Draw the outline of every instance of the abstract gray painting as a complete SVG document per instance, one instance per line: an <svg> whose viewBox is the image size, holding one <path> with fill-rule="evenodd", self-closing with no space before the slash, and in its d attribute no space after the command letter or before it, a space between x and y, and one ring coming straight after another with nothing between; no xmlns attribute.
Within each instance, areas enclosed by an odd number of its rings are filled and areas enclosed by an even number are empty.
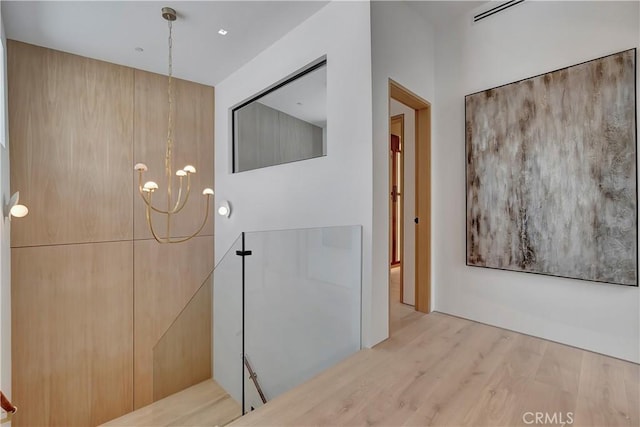
<svg viewBox="0 0 640 427"><path fill-rule="evenodd" d="M466 118L467 265L522 271L594 281L637 286L636 59L636 49L612 55L503 86L469 95L465 98Z"/></svg>

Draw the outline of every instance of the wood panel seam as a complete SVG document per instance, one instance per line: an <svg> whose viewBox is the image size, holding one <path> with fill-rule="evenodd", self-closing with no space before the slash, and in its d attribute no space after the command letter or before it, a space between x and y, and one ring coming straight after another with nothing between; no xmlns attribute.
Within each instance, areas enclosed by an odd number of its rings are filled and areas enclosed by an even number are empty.
<svg viewBox="0 0 640 427"><path fill-rule="evenodd" d="M152 238L138 238L134 239L110 240L105 240L86 242L70 242L50 244L26 245L15 246L11 246L11 249L46 247L62 246L81 245L99 244L106 243L131 242L134 241L142 241L155 240ZM214 234L200 234L195 237L215 237ZM189 236L175 236L173 237L177 238L183 238Z"/></svg>

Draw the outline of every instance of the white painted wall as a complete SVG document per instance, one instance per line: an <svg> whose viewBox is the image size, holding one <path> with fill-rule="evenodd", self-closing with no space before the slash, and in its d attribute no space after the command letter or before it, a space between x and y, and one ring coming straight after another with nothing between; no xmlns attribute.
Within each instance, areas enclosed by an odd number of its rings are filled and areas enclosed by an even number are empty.
<svg viewBox="0 0 640 427"><path fill-rule="evenodd" d="M0 389L11 399L11 269L10 246L10 222L0 217ZM6 148L0 145L0 197L1 209L10 197L9 177L8 124L8 117L0 117L4 122ZM0 10L0 31L2 43L6 46L6 39ZM0 66L5 67L6 57L6 52L5 57L0 59ZM0 102L7 102L8 90L5 90L4 97ZM3 73L5 77L4 85L6 89L6 73Z"/></svg>
<svg viewBox="0 0 640 427"><path fill-rule="evenodd" d="M371 48L370 7L368 2L332 2L319 11L216 86L215 149L215 171L216 201L229 200L233 210L229 219L216 215L215 253L218 261L241 232L341 225L363 225L362 290L362 337L364 346L375 343L372 331L373 304L371 299L372 193ZM232 174L231 161L230 108L324 55L327 55L327 155L319 158ZM220 357L224 347L214 332L214 360ZM214 309L214 324L225 320ZM214 304L217 297L217 283L214 287ZM220 373L214 368L214 375L217 380Z"/></svg>
<svg viewBox="0 0 640 427"><path fill-rule="evenodd" d="M393 99L390 101L390 116L404 114L404 139L403 143L404 161L404 179L403 183L404 209L403 214L404 228L403 255L402 259L403 267L403 303L411 305L415 305L415 225L414 221L415 215L415 110Z"/></svg>
<svg viewBox="0 0 640 427"><path fill-rule="evenodd" d="M465 266L464 95L501 85L640 45L640 19L639 2L527 2L472 26L466 16L438 30L436 49L436 84L435 132L433 140L433 232L435 309L444 312L637 362L640 358L640 297L638 288L594 283L514 272L500 271Z"/></svg>
<svg viewBox="0 0 640 427"><path fill-rule="evenodd" d="M373 263L372 304L375 315L372 321L372 344L388 338L389 280L389 235L388 231L389 223L388 195L390 191L389 186L388 144L389 124L388 79L392 79L427 101L433 102L435 90L434 79L435 71L434 67L435 37L433 28L406 4L395 2L377 2L371 2L373 99ZM405 166L409 160L405 157Z"/></svg>

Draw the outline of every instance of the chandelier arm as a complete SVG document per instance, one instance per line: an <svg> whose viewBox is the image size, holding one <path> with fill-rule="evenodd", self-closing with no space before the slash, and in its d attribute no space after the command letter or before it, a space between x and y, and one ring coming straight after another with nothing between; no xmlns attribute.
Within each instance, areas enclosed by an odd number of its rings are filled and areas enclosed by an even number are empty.
<svg viewBox="0 0 640 427"><path fill-rule="evenodd" d="M149 205L149 204L146 199L143 189L143 183L142 185L143 177L143 172L141 169L138 174L139 179L139 183L138 187L139 193L147 205Z"/></svg>
<svg viewBox="0 0 640 427"><path fill-rule="evenodd" d="M186 191L185 198L181 205L172 211L172 213L179 213L185 206L189 198L190 194L190 174L187 174L187 187Z"/></svg>
<svg viewBox="0 0 640 427"><path fill-rule="evenodd" d="M155 240L159 243L169 243L170 240L167 236L167 239L162 239L157 235L153 226L151 211L152 206L151 203L151 194L149 194L149 198L146 210L146 219L152 234Z"/></svg>
<svg viewBox="0 0 640 427"><path fill-rule="evenodd" d="M166 216L166 237L167 241L170 241L171 231L171 212L169 212Z"/></svg>
<svg viewBox="0 0 640 427"><path fill-rule="evenodd" d="M143 172L139 170L139 185L138 187L139 193L145 204L153 210L161 214L168 214L168 211L164 211L153 206L147 199L143 190L142 179Z"/></svg>
<svg viewBox="0 0 640 427"><path fill-rule="evenodd" d="M165 211L164 211L153 206L147 199L145 195L145 192L141 189L139 189L139 192L141 196L147 207L151 208L154 211L161 214L168 214L171 212Z"/></svg>
<svg viewBox="0 0 640 427"><path fill-rule="evenodd" d="M200 227L194 233L187 237L181 239L175 240L168 239L169 244L170 243L181 243L189 240L198 235L202 230L206 224L209 215L210 195L207 195L206 207L205 214L203 221Z"/></svg>
<svg viewBox="0 0 640 427"><path fill-rule="evenodd" d="M177 213L178 211L178 207L180 204L182 196L183 182L183 178L181 175L179 178L179 187L178 194L175 206L174 207L171 211L171 213Z"/></svg>

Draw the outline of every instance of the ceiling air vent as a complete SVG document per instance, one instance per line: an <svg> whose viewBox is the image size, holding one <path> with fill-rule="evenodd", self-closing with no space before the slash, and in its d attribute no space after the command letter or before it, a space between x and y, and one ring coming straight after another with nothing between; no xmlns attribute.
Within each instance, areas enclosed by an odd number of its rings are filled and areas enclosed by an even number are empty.
<svg viewBox="0 0 640 427"><path fill-rule="evenodd" d="M491 8L481 13L479 13L473 16L473 22L476 23L491 16L504 11L519 4L524 2L526 0L511 0L502 3L497 6Z"/></svg>

